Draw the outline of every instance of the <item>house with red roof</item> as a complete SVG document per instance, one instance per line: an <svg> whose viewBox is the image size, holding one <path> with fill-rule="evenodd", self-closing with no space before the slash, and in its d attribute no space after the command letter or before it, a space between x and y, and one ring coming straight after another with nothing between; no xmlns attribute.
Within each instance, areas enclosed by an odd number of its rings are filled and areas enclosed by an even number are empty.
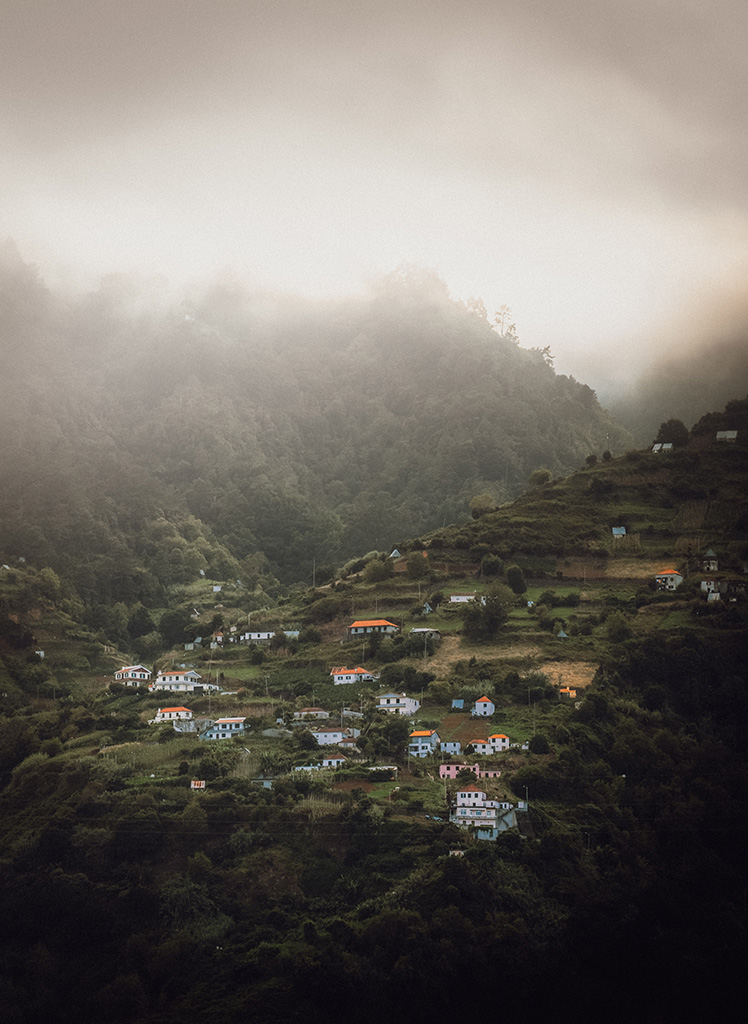
<svg viewBox="0 0 748 1024"><path fill-rule="evenodd" d="M134 686L145 685L150 681L152 672L140 664L121 667L114 675L115 680L123 683L128 686Z"/></svg>

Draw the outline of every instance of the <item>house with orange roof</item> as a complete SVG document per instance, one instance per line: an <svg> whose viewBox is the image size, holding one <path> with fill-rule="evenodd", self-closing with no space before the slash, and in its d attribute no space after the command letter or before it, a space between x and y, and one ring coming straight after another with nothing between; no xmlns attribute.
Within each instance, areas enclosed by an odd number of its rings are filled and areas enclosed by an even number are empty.
<svg viewBox="0 0 748 1024"><path fill-rule="evenodd" d="M667 568L660 571L655 577L658 589L663 590L673 591L682 584L684 578L682 574L671 568Z"/></svg>
<svg viewBox="0 0 748 1024"><path fill-rule="evenodd" d="M379 678L361 667L349 668L345 666L340 666L331 668L330 674L335 685L358 683L370 681L374 681Z"/></svg>
<svg viewBox="0 0 748 1024"><path fill-rule="evenodd" d="M346 639L351 640L360 639L369 634L376 633L382 635L393 635L399 632L399 628L396 624L384 619L372 619L370 620L357 620L347 627L346 634Z"/></svg>
<svg viewBox="0 0 748 1024"><path fill-rule="evenodd" d="M153 719L149 720L149 724L162 724L167 722L184 721L191 721L193 718L193 713L190 709L180 706L178 707L169 707L159 708L156 715Z"/></svg>
<svg viewBox="0 0 748 1024"><path fill-rule="evenodd" d="M487 696L483 696L475 701L475 703L471 711L471 716L490 716L494 714L495 710L495 705Z"/></svg>
<svg viewBox="0 0 748 1024"><path fill-rule="evenodd" d="M409 756L421 757L425 757L435 752L439 746L440 740L438 733L434 730L416 730L410 733L408 751Z"/></svg>
<svg viewBox="0 0 748 1024"><path fill-rule="evenodd" d="M234 717L230 718L221 718L215 721L212 726L203 732L199 737L200 740L216 740L229 739L242 736L246 730L245 723L247 718L243 717Z"/></svg>
<svg viewBox="0 0 748 1024"><path fill-rule="evenodd" d="M489 742L491 745L494 752L506 750L509 748L509 737L505 734L492 734L489 738Z"/></svg>

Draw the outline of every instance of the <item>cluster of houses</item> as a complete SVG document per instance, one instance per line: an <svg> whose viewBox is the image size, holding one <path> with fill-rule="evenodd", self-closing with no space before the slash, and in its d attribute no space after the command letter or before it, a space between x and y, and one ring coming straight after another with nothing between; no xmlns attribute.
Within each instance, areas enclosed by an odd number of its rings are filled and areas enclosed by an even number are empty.
<svg viewBox="0 0 748 1024"><path fill-rule="evenodd" d="M701 565L702 574L700 581L700 589L706 596L708 601L718 601L723 599L733 601L746 594L746 582L736 573L720 572L718 556L712 549L708 549L702 558ZM673 568L667 568L660 571L655 577L658 589L666 591L674 591L683 583L685 576Z"/></svg>
<svg viewBox="0 0 748 1024"><path fill-rule="evenodd" d="M158 671L154 679L151 671L141 665L133 665L120 668L114 675L114 680L128 686L147 686L150 691L160 691L202 693L219 691L220 687L216 684L204 681L197 671L187 669Z"/></svg>
<svg viewBox="0 0 748 1024"><path fill-rule="evenodd" d="M209 741L235 738L243 736L249 728L246 724L246 717L223 717L214 720L202 717L196 718L191 709L183 706L159 708L154 718L149 720L149 724L154 725L171 724L177 732L196 734L199 740Z"/></svg>
<svg viewBox="0 0 748 1024"><path fill-rule="evenodd" d="M461 742L456 740L448 741L442 741L436 730L426 729L412 731L409 737L408 756L423 758L438 752L449 755L460 755L463 751ZM484 755L492 755L509 749L511 745L508 735L501 733L495 733L486 738L477 738L470 740L465 749L469 747L477 754ZM527 745L523 745L520 749L527 749ZM466 766L458 766L458 769Z"/></svg>

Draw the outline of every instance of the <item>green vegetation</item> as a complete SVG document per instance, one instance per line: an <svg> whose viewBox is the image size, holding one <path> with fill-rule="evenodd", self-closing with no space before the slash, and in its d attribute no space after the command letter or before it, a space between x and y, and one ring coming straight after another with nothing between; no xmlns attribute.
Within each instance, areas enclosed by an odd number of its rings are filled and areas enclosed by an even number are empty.
<svg viewBox="0 0 748 1024"><path fill-rule="evenodd" d="M160 582L149 599L112 590L109 601L78 589L79 574L10 556L0 572L0 874L4 1015L14 1024L89 1019L165 1024L181 1021L328 1021L330 985L363 1022L414 1015L414 1005L462 1019L465 1007L494 1005L521 1019L630 1019L632 1013L657 1022L730 1010L745 954L746 867L740 840L746 816L748 604L740 588L747 547L746 470L740 449L690 445L663 458L642 451L588 465L560 481L541 476L514 504L465 515L464 521L398 544L400 559L378 549L320 574L316 588L272 589L229 574ZM435 757L407 757L407 740L414 726L462 743L465 762L502 773L479 782L493 800L530 803L512 828L488 843L449 823L449 801L472 774L444 783ZM239 741L208 742L147 721L173 697L112 683L113 669L147 655L149 666L189 665L222 687L222 693L183 695L196 717L245 716L250 728ZM318 706L360 731L342 770L307 770L337 748L320 748L306 721L294 726L294 712ZM150 564L172 564L210 536L199 522L153 525L146 516L140 527L151 540ZM702 555L713 546L734 598L708 603L699 586ZM400 635L340 644L352 618L386 618L400 626ZM412 718L378 713L374 696L386 689L416 697L421 706ZM346 663L376 672L378 682L334 686L329 668ZM688 578L672 595L656 591L653 575L666 559ZM472 744L499 732L513 744L492 756L475 754ZM244 631L292 632L263 645L231 642ZM470 708L483 695L496 705L491 717L472 718ZM477 595L467 605L449 605L451 592ZM613 539L613 526L626 525L626 539ZM208 538L205 561L221 550ZM441 638L409 631L426 625Z"/></svg>

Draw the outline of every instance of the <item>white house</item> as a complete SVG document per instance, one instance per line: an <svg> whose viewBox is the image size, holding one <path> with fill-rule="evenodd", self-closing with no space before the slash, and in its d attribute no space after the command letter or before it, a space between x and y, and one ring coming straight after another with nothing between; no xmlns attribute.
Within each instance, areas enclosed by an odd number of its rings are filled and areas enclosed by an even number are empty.
<svg viewBox="0 0 748 1024"><path fill-rule="evenodd" d="M349 731L341 727L325 726L321 726L310 729L310 731L317 741L320 746L331 745L336 745L349 735Z"/></svg>
<svg viewBox="0 0 748 1024"><path fill-rule="evenodd" d="M248 631L240 635L240 641L248 643L267 643L275 636L275 631L271 630L262 630L260 631Z"/></svg>
<svg viewBox="0 0 748 1024"><path fill-rule="evenodd" d="M178 707L171 707L159 708L156 715L153 719L149 720L149 724L161 724L166 722L185 721L191 721L193 718L193 713L190 709L180 706Z"/></svg>
<svg viewBox="0 0 748 1024"><path fill-rule="evenodd" d="M719 571L718 570L719 565L717 555L712 549L708 549L704 555L702 561L702 567L704 571L713 572Z"/></svg>
<svg viewBox="0 0 748 1024"><path fill-rule="evenodd" d="M308 708L303 708L293 713L293 721L324 720L329 719L330 713L323 709L318 707L312 707Z"/></svg>
<svg viewBox="0 0 748 1024"><path fill-rule="evenodd" d="M461 753L461 742L456 740L454 741L442 741L440 744L440 750L443 754L458 755Z"/></svg>
<svg viewBox="0 0 748 1024"><path fill-rule="evenodd" d="M510 742L508 736L504 734L492 734L489 738L489 743L491 744L493 753L509 749Z"/></svg>
<svg viewBox="0 0 748 1024"><path fill-rule="evenodd" d="M716 431L716 440L729 443L736 443L738 432L737 430Z"/></svg>
<svg viewBox="0 0 748 1024"><path fill-rule="evenodd" d="M615 526L611 528L612 530L612 535L614 540L619 540L625 538L626 534L626 527L622 526L617 527Z"/></svg>
<svg viewBox="0 0 748 1024"><path fill-rule="evenodd" d="M476 754L489 755L509 749L510 743L508 736L504 734L493 734L487 739L474 739L470 742Z"/></svg>
<svg viewBox="0 0 748 1024"><path fill-rule="evenodd" d="M468 603L474 600L476 596L474 593L457 593L455 594L450 594L449 600L451 604L463 604Z"/></svg>
<svg viewBox="0 0 748 1024"><path fill-rule="evenodd" d="M434 752L438 747L441 739L435 730L416 730L411 733L409 738L408 755L418 757L425 757Z"/></svg>
<svg viewBox="0 0 748 1024"><path fill-rule="evenodd" d="M500 807L499 802L494 800L488 800L485 791L474 785L468 785L456 793L455 802L450 812L449 821L465 829L475 825L492 829L497 828Z"/></svg>
<svg viewBox="0 0 748 1024"><path fill-rule="evenodd" d="M129 686L137 686L145 684L149 682L152 674L150 670L141 665L133 665L120 668L114 675L115 680L121 682Z"/></svg>
<svg viewBox="0 0 748 1024"><path fill-rule="evenodd" d="M150 684L149 689L156 690L164 690L174 692L202 692L210 690L215 691L220 688L215 684L204 683L201 676L193 670L181 671L170 670L157 673L156 679Z"/></svg>
<svg viewBox="0 0 748 1024"><path fill-rule="evenodd" d="M384 635L393 635L399 632L399 628L396 624L384 619L375 619L373 620L357 620L347 627L346 633L347 639L351 640L360 639L367 634L376 633Z"/></svg>
<svg viewBox="0 0 748 1024"><path fill-rule="evenodd" d="M331 668L330 674L335 685L358 683L373 681L378 677L360 667L352 668L348 668L345 666L340 666Z"/></svg>
<svg viewBox="0 0 748 1024"><path fill-rule="evenodd" d="M484 696L475 701L475 703L471 711L471 716L490 716L494 714L495 710L495 705L488 697Z"/></svg>
<svg viewBox="0 0 748 1024"><path fill-rule="evenodd" d="M246 730L245 723L247 718L241 717L235 718L221 718L215 721L212 726L199 736L199 740L216 740L229 739L236 736L242 736Z"/></svg>
<svg viewBox="0 0 748 1024"><path fill-rule="evenodd" d="M655 577L658 589L672 591L682 584L684 577L674 569L669 568L660 571Z"/></svg>
<svg viewBox="0 0 748 1024"><path fill-rule="evenodd" d="M408 696L404 693L400 694L392 692L380 694L377 698L377 709L386 713L394 713L409 716L414 715L420 707L420 702L416 699Z"/></svg>
<svg viewBox="0 0 748 1024"><path fill-rule="evenodd" d="M341 754L337 754L322 758L322 767L336 769L342 767L347 760L345 756Z"/></svg>

